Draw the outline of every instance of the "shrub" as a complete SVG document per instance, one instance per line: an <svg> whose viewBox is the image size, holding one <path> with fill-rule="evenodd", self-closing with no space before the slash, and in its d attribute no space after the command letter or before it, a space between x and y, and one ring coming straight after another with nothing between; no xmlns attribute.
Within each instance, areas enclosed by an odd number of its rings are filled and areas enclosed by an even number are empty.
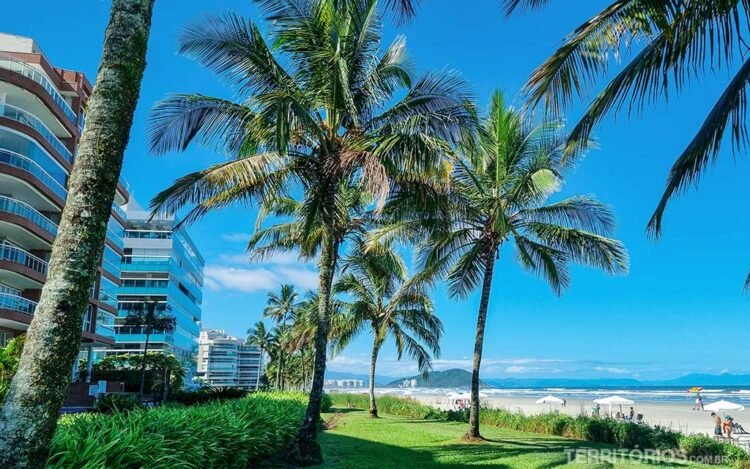
<svg viewBox="0 0 750 469"><path fill-rule="evenodd" d="M333 407L333 401L330 395L325 393L322 394L321 403L321 412L324 413L330 413Z"/></svg>
<svg viewBox="0 0 750 469"><path fill-rule="evenodd" d="M81 414L62 418L53 440L48 466L56 468L85 467L201 468L208 467L247 468L278 453L292 442L304 414L307 397L300 393L255 393L245 398L188 407L162 407L150 410L135 410L127 413L117 412L110 415L100 414Z"/></svg>
<svg viewBox="0 0 750 469"><path fill-rule="evenodd" d="M378 411L387 414L410 417L417 419L445 419L445 413L430 406L423 405L419 401L409 398L400 398L389 396L381 396L376 398ZM333 405L337 407L343 407L363 409L369 409L369 396L364 394L336 393L332 393L331 396Z"/></svg>
<svg viewBox="0 0 750 469"><path fill-rule="evenodd" d="M133 395L126 395L110 394L101 397L96 403L95 410L101 413L126 412L138 409L142 409L143 407L137 397Z"/></svg>
<svg viewBox="0 0 750 469"><path fill-rule="evenodd" d="M205 403L213 401L231 399L236 399L246 397L249 393L245 390L240 388L226 387L210 387L201 389L194 391L176 391L170 394L171 401L187 405L192 405Z"/></svg>

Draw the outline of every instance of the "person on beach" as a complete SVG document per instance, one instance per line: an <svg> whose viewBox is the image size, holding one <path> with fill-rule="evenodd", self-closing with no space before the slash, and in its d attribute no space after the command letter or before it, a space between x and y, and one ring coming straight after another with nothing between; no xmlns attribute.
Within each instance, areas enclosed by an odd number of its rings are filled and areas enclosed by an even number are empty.
<svg viewBox="0 0 750 469"><path fill-rule="evenodd" d="M595 402L593 407L592 408L592 416L597 417L601 416L600 415L600 408L599 404Z"/></svg>
<svg viewBox="0 0 750 469"><path fill-rule="evenodd" d="M630 407L629 416L629 420L634 420L635 414L634 407Z"/></svg>
<svg viewBox="0 0 750 469"><path fill-rule="evenodd" d="M567 403L567 401L568 400L564 399L562 401L562 407L565 408Z"/></svg>
<svg viewBox="0 0 750 469"><path fill-rule="evenodd" d="M733 419L731 416L727 415L725 418L723 425L724 434L727 438L731 439L732 432L733 428Z"/></svg>
<svg viewBox="0 0 750 469"><path fill-rule="evenodd" d="M697 395L695 403L693 409L695 411L702 411L704 410L702 398L699 392Z"/></svg>
<svg viewBox="0 0 750 469"><path fill-rule="evenodd" d="M713 419L715 424L714 435L720 437L722 436L722 420L719 415L715 414L717 413L711 412L711 416Z"/></svg>

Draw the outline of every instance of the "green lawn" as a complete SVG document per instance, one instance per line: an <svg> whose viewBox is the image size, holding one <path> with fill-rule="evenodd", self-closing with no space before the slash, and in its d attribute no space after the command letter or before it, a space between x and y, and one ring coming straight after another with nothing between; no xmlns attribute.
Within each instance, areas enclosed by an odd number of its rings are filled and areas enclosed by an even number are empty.
<svg viewBox="0 0 750 469"><path fill-rule="evenodd" d="M322 433L320 439L326 462L321 467L350 468L400 468L417 469L425 467L459 467L468 466L510 468L599 467L710 467L678 463L660 462L645 463L604 460L596 464L569 464L565 449L608 448L607 446L543 435L487 427L483 427L483 434L487 441L480 443L465 443L460 440L466 429L466 424L450 422L417 420L386 415L378 419L370 419L365 411L347 409L336 417L339 421L336 428ZM328 421L334 414L327 414L323 417Z"/></svg>

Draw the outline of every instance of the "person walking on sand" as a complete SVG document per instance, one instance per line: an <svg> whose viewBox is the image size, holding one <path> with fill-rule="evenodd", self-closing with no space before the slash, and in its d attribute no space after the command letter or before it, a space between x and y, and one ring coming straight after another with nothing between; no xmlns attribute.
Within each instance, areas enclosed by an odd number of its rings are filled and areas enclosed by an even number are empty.
<svg viewBox="0 0 750 469"><path fill-rule="evenodd" d="M702 398L699 392L697 395L693 409L693 411L703 411L704 409Z"/></svg>
<svg viewBox="0 0 750 469"><path fill-rule="evenodd" d="M712 411L711 416L715 422L714 434L717 438L722 436L722 420L720 416L713 412Z"/></svg>

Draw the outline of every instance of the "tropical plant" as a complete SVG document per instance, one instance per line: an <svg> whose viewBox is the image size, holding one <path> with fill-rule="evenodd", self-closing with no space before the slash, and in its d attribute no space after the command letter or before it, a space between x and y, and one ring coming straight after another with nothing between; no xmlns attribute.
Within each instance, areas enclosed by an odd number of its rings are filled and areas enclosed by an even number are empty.
<svg viewBox="0 0 750 469"><path fill-rule="evenodd" d="M370 415L377 418L378 412L375 396L375 379L377 359L382 346L390 336L394 339L399 361L405 352L418 363L418 370L426 374L431 369L431 356L439 356L440 350L439 342L442 334L442 323L433 313L432 302L420 283L407 280L407 272L403 259L389 246L376 244L371 246L359 245L353 254L345 260L342 275L334 285L334 294L345 294L352 299L344 305L350 316L347 329L334 340L334 347L339 350L347 345L353 338L366 330L373 334L369 377Z"/></svg>
<svg viewBox="0 0 750 469"><path fill-rule="evenodd" d="M586 146L593 129L610 113L639 110L671 94L679 95L692 81L716 76L716 70L736 70L695 135L674 163L667 178L666 187L648 224L648 231L657 238L661 233L663 217L669 201L698 181L710 164L717 160L726 133L730 134L734 153L747 150L747 87L750 82L750 58L746 57L745 25L750 19L750 6L743 0L619 0L613 2L566 37L555 53L533 72L524 89L531 105L543 104L549 113L561 114L573 104L574 98L586 99L596 87L602 77L609 81L588 106L586 112L570 133L566 143L567 151L574 155ZM508 15L517 9L544 7L549 1L529 0L504 0ZM609 80L612 65L624 58L625 65ZM750 274L744 288L750 288Z"/></svg>
<svg viewBox="0 0 750 469"><path fill-rule="evenodd" d="M28 330L26 343L19 365L0 413L0 467L39 467L44 464L70 380L74 361L79 352L82 319L89 303L90 293L104 247L107 223L110 216L146 63L146 52L150 29L154 0L113 0L94 90L87 104L86 123L81 136L67 187L67 197L52 250L45 284Z"/></svg>
<svg viewBox="0 0 750 469"><path fill-rule="evenodd" d="M22 334L10 340L4 348L0 349L0 404L3 402L11 381L17 370L18 364L25 341L25 335Z"/></svg>
<svg viewBox="0 0 750 469"><path fill-rule="evenodd" d="M166 304L160 305L160 302L149 297L145 297L143 301L134 308L130 310L123 323L125 326L141 328L142 332L145 336L144 350L142 360L141 373L140 396L144 395L146 364L150 336L154 333L172 334L176 328L176 317L168 312L172 309Z"/></svg>
<svg viewBox="0 0 750 469"><path fill-rule="evenodd" d="M560 188L564 168L561 164L563 136L558 122L545 121L537 123L505 104L502 92L496 92L492 97L489 112L476 139L461 146L462 157L455 160L451 185L425 187L422 191L405 193L394 198L392 212L396 217L392 223L376 231L372 240L384 240L407 233L418 234L427 238L421 242L420 257L422 271L417 275L426 279L446 277L451 297L468 297L476 288L481 288L473 363L469 438L479 438L479 377L486 322L495 264L503 247L511 243L515 246L516 258L523 268L545 278L557 295L569 286L568 263L575 262L596 267L610 273L625 272L628 267L627 253L621 243L606 236L613 230L614 218L608 207L587 196L573 197L549 204L546 199Z"/></svg>
<svg viewBox="0 0 750 469"><path fill-rule="evenodd" d="M260 389L260 379L263 368L263 362L264 354L268 351L272 344L272 334L267 330L263 321L258 321L253 328L247 330L248 336L245 342L249 345L256 345L260 350L259 364L256 385L256 390Z"/></svg>
<svg viewBox="0 0 750 469"><path fill-rule="evenodd" d="M125 391L129 391L136 389L140 390L142 379L143 356L134 354L109 354L92 365L92 380L118 381L125 383ZM161 352L150 352L145 355L146 371L150 376L150 390L156 392L160 390L163 395L171 391L179 391L184 387L185 371L184 365L175 355Z"/></svg>
<svg viewBox="0 0 750 469"><path fill-rule="evenodd" d="M342 203L343 191L358 185L374 197L375 205L381 207L391 187L408 174L434 171L464 128L474 125L474 116L464 81L452 72L427 73L418 78L413 75L403 39L399 37L379 55L381 28L376 0L291 2L284 0L259 1L267 23L267 42L258 26L233 13L209 15L191 24L180 39L179 53L195 59L227 80L243 100L239 102L199 95L174 95L157 104L151 117L150 146L154 154L184 149L195 141L228 154L231 160L185 176L156 196L151 205L156 212L172 212L192 205L184 220L190 224L210 211L234 204L299 195L304 208L301 235L304 240L318 239L319 303L315 364L308 411L290 457L304 463L322 461L316 440L326 360L330 292L342 242L336 229L348 215Z"/></svg>
<svg viewBox="0 0 750 469"><path fill-rule="evenodd" d="M278 324L282 326L286 326L288 320L294 318L295 312L295 308L299 306L297 299L298 295L293 285L289 284L282 284L279 292L269 292L267 298L267 305L263 312L263 316L272 318ZM284 351L285 347L281 347L279 351L277 367L277 380L276 384L278 389L284 390L283 370L284 362Z"/></svg>

